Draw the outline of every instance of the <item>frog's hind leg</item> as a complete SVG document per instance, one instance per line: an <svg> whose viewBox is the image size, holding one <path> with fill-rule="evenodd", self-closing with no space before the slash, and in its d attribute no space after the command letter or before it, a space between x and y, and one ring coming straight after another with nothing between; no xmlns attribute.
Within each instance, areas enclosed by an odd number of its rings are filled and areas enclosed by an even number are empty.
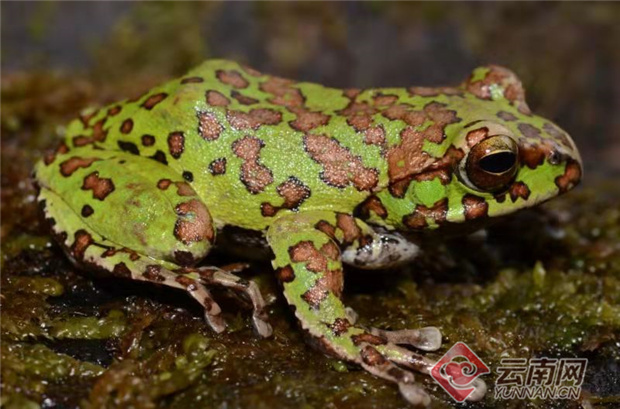
<svg viewBox="0 0 620 409"><path fill-rule="evenodd" d="M184 268L183 270L187 272L194 272L200 276L201 281L211 285L215 285L230 289L235 292L244 296L251 302L253 311L253 324L258 334L264 337L269 337L272 333L272 328L268 321L266 308L266 304L257 285L254 281L244 279L222 269L213 267L200 267L196 268Z"/></svg>
<svg viewBox="0 0 620 409"><path fill-rule="evenodd" d="M226 327L221 315L221 310L219 306L213 299L209 291L203 283L193 275L175 273L170 268L180 268L171 263L158 261L116 244L102 237L82 222L78 215L69 208L63 200L47 188L41 188L39 195L40 206L46 219L51 226L52 233L73 263L82 267L90 267L96 270L108 272L120 277L160 284L186 291L204 307L206 320L215 332L222 332ZM80 227L72 235L68 234L68 225Z"/></svg>
<svg viewBox="0 0 620 409"><path fill-rule="evenodd" d="M402 395L410 402L417 405L430 405L430 397L415 380L413 371L429 374L435 364L432 360L398 345L403 343L419 346L423 349L437 349L439 332L435 329L409 330L391 332L367 328L355 322L356 315L345 306L341 299L343 284L342 259L339 245L346 246L363 236L363 223L349 215L323 211L284 215L274 222L267 232L267 239L275 255L274 264L279 279L282 283L287 301L294 308L295 314L302 326L323 351L338 358L359 364L370 373L397 384ZM469 398L479 398L484 394L483 390Z"/></svg>
<svg viewBox="0 0 620 409"><path fill-rule="evenodd" d="M210 284L220 284L216 280L203 277L189 267L205 256L213 244L215 233L208 209L190 185L172 169L150 159L120 152L80 150L56 158L52 164L38 164L35 170L39 191L38 200L58 242L76 265L104 271L127 278L161 284L185 290L204 307L206 318L213 329L218 332L224 331L225 325L220 315L221 309L213 299L206 286ZM264 318L264 304L255 286L248 285L245 291L259 308L258 317ZM271 327L255 318L259 334L266 334ZM226 275L226 284L240 286L238 282ZM220 274L210 274L219 278Z"/></svg>

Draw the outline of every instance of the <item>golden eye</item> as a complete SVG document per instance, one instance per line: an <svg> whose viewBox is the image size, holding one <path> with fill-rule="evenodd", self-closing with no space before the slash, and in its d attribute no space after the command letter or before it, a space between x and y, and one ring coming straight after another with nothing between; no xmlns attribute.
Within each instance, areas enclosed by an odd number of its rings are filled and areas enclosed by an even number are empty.
<svg viewBox="0 0 620 409"><path fill-rule="evenodd" d="M496 135L483 140L470 149L465 165L466 177L474 189L490 192L496 192L506 189L512 181L517 171L518 147L511 137L500 135Z"/></svg>

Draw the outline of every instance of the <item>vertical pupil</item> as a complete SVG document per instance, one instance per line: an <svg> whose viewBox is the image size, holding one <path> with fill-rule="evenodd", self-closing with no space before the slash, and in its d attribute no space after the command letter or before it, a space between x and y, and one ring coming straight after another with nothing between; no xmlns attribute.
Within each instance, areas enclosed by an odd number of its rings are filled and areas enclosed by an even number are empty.
<svg viewBox="0 0 620 409"><path fill-rule="evenodd" d="M484 157L479 161L479 167L483 170L489 173L496 173L498 174L503 173L509 170L514 166L516 158L515 154L511 152L498 152L500 153L491 154Z"/></svg>

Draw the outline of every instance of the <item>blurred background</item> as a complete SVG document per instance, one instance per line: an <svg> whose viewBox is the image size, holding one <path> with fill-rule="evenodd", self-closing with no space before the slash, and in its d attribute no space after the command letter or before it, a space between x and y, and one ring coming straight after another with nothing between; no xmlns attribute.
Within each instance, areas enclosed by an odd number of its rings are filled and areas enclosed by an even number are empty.
<svg viewBox="0 0 620 409"><path fill-rule="evenodd" d="M620 3L531 2L415 3L365 2L70 2L2 2L2 54L3 86L21 72L51 73L71 80L75 85L74 95L49 95L57 82L48 79L30 91L50 104L81 105L94 100L96 104L118 99L143 90L165 78L178 75L205 59L214 57L238 60L265 72L340 87L443 85L458 83L477 65L492 63L504 65L515 71L524 82L529 104L535 112L555 120L573 136L584 156L587 178L591 171L620 170ZM11 117L3 114L3 128L11 128ZM58 107L58 111L73 113L77 112ZM3 103L4 109L16 108ZM11 96L3 94L4 102Z"/></svg>

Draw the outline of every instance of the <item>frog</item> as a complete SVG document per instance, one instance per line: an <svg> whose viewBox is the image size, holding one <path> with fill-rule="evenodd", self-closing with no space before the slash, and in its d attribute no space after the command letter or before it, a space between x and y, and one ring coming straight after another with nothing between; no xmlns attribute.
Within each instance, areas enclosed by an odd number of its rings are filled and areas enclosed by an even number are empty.
<svg viewBox="0 0 620 409"><path fill-rule="evenodd" d="M530 112L521 80L507 68L491 64L476 68L459 85L436 87L337 88L264 74L243 64L226 60L208 60L182 77L168 81L136 97L99 108L86 109L63 129L63 140L35 165L33 176L37 189L37 202L52 235L72 263L80 268L185 291L203 307L206 323L218 334L227 328L220 308L210 291L214 286L228 289L252 303L252 324L259 337L272 336L267 305L255 281L239 277L239 267L205 265L203 261L216 244L216 238L241 254L268 254L284 297L311 344L332 357L357 365L375 376L392 382L410 404L426 406L432 400L413 374L429 374L435 362L426 353L442 348L442 332L436 327L389 330L370 327L359 322L356 312L343 303L344 267L382 272L408 265L422 252L417 233L450 231L454 227L478 227L521 209L532 207L573 189L582 179L582 160L571 137L555 123ZM469 401L484 397L485 383L477 382Z"/></svg>

